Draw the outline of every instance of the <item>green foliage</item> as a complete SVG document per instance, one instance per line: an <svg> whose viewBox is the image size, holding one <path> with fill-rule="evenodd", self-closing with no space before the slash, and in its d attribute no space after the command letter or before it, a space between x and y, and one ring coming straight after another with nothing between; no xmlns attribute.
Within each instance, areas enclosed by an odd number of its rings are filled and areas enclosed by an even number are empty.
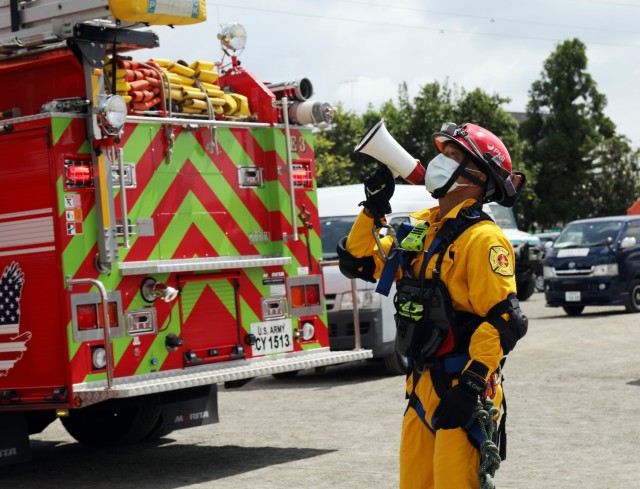
<svg viewBox="0 0 640 489"><path fill-rule="evenodd" d="M470 91L437 81L424 85L413 99L409 97L407 83L400 84L397 100L388 100L377 110L370 106L362 116L338 108L331 126L317 132L315 144L319 186L341 185L361 182L379 163L365 155L353 153L354 148L368 130L383 117L389 132L407 152L426 165L437 154L431 138L444 122L472 122L490 130L503 140L511 156L513 169L526 173L528 185L514 208L521 228L528 230L561 227L569 221L583 217L624 213L640 194L638 174L640 153L631 151L628 138L616 134L615 124L604 113L607 98L597 91L597 85L587 71L586 47L579 39L572 39L559 44L544 63L540 78L531 85L526 120L520 124L503 107L509 99L477 89Z"/></svg>
<svg viewBox="0 0 640 489"><path fill-rule="evenodd" d="M590 197L583 192L591 178L596 148L615 134L615 125L603 112L607 98L597 91L596 83L586 71L587 65L586 46L575 38L561 43L544 63L541 79L534 82L531 87L526 119L521 126L520 136L526 143L524 157L538 176L533 188L537 197L528 205L523 205L526 227L531 227L536 223L542 228L561 226L573 219L589 216L594 207L585 203Z"/></svg>
<svg viewBox="0 0 640 489"><path fill-rule="evenodd" d="M363 118L351 112L344 112L342 105L338 105L331 125L327 128L320 129L315 135L314 139L317 174L317 182L319 187L344 185L361 181L368 172L367 169L361 167L353 156L353 150L367 130Z"/></svg>
<svg viewBox="0 0 640 489"><path fill-rule="evenodd" d="M628 138L622 136L616 136L604 141L592 154L594 161L594 170L590 176L585 187L585 194L590 197L584 202L588 207L588 215L599 216L616 215L625 214L627 210L635 201L640 194L640 182L638 178L640 170L640 151L632 152Z"/></svg>

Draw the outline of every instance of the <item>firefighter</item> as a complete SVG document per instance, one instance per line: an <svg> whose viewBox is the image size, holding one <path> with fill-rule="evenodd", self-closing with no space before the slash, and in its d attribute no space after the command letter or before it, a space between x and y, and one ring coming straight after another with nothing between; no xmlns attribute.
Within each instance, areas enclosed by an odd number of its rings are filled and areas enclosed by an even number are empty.
<svg viewBox="0 0 640 489"><path fill-rule="evenodd" d="M499 409L503 399L500 371L506 355L527 331L527 319L520 309L516 294L513 248L499 227L481 211L482 203L493 201L509 207L513 206L526 181L523 173L513 172L509 154L501 139L482 127L469 123L458 126L448 122L432 137L439 154L426 165L425 186L440 205L411 214L418 222L409 235L411 246L404 246L406 237L394 251L394 239L388 235L382 238L373 236L371 230L385 225L384 215L392 211L389 202L395 190L393 175L386 166L381 166L364 179L366 201L349 234L338 246L341 270L345 275L371 281L396 280L396 350L408 358L410 366L406 383L408 406L404 416L400 450L400 488L479 488L479 477L481 432L473 415L479 400L488 396ZM416 235L420 242L416 248Z"/></svg>

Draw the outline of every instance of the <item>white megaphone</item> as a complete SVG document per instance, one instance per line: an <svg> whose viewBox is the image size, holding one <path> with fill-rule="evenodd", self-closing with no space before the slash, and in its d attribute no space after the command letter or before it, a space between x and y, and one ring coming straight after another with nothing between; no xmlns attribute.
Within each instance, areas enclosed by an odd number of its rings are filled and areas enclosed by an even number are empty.
<svg viewBox="0 0 640 489"><path fill-rule="evenodd" d="M423 182L425 174L425 170L421 163L410 155L389 133L384 124L384 120L379 120L367 133L360 141L353 151L367 154L389 167L394 177L401 176L403 179L412 184L419 184Z"/></svg>

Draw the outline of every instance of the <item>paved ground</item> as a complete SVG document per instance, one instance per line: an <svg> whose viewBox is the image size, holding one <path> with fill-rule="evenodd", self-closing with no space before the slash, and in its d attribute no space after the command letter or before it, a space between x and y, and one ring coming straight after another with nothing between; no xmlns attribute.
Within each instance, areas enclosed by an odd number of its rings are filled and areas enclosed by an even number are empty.
<svg viewBox="0 0 640 489"><path fill-rule="evenodd" d="M14 489L29 488L89 487L117 489L138 488L261 488L338 488L361 489L397 487L399 432L404 405L402 376L388 376L380 364L364 362L332 368L323 373L305 372L293 380L259 379L238 390L220 391L220 424L176 432L159 441L110 451L87 450L74 442L57 423L33 438L34 463L0 469L0 486ZM508 359L505 385L509 407L509 455L495 476L498 489L568 488L593 489L640 488L640 421L640 368L637 361L640 348L640 315L625 314L621 308L588 308L582 316L569 319L562 310L545 308L542 294L537 293L523 306L530 319L530 332Z"/></svg>

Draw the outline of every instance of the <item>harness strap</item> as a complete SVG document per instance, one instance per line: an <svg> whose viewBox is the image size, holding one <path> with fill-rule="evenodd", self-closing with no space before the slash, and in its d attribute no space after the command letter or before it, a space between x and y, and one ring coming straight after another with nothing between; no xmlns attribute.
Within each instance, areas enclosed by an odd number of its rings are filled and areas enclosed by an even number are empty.
<svg viewBox="0 0 640 489"><path fill-rule="evenodd" d="M401 242L409 233L413 227L410 223L402 223L396 232L396 240L394 240L388 253L388 258L384 265L382 273L376 287L376 292L388 297L398 266L404 267L404 261L408 256L408 252L400 247L396 246L396 241Z"/></svg>
<svg viewBox="0 0 640 489"><path fill-rule="evenodd" d="M452 385L452 380L462 372L470 357L464 354L450 355L437 360L430 368L431 381L438 397L442 398ZM492 435L499 451L500 460L506 460L507 441L506 432L507 404L504 389L501 406L503 411L498 428ZM414 369L413 374L413 387L405 413L412 407L427 429L435 434L435 431L426 417L426 411L416 393L416 387L422 374ZM486 435L479 421L474 416L462 428L466 431L469 440L479 451L486 442ZM504 366L504 357L500 365Z"/></svg>
<svg viewBox="0 0 640 489"><path fill-rule="evenodd" d="M470 226L482 220L492 220L489 216L481 210L482 204L478 202L468 207L461 209L456 217L447 221L434 238L423 259L423 266L420 279L424 281L424 271L433 254L441 253L440 263L443 257L443 251ZM376 288L377 293L388 296L397 270L399 265L404 272L411 262L410 258L414 253L392 245L389 251L389 258L386 262ZM403 222L396 233L397 241L401 242L410 232L413 226Z"/></svg>

